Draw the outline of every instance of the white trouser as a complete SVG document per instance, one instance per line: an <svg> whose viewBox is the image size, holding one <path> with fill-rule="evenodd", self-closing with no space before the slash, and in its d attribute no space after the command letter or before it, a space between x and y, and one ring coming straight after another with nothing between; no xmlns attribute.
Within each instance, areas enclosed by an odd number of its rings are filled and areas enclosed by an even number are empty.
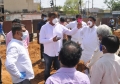
<svg viewBox="0 0 120 84"><path fill-rule="evenodd" d="M84 52L83 50L81 57L80 61L81 60L83 60L85 64L88 62L89 62L90 58L91 60L92 54L88 54L84 53Z"/></svg>
<svg viewBox="0 0 120 84"><path fill-rule="evenodd" d="M73 38L72 36L71 41L73 41L77 43L81 44L82 40L83 39Z"/></svg>

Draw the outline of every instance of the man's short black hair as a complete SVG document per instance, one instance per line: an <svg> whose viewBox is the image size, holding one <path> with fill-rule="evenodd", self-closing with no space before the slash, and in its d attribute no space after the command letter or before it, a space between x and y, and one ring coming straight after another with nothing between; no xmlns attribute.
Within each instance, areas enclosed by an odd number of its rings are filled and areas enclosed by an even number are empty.
<svg viewBox="0 0 120 84"><path fill-rule="evenodd" d="M96 19L96 18L92 16L89 16L89 18L91 18L95 23Z"/></svg>
<svg viewBox="0 0 120 84"><path fill-rule="evenodd" d="M1 17L0 22L3 22L2 18Z"/></svg>
<svg viewBox="0 0 120 84"><path fill-rule="evenodd" d="M26 28L26 25L22 24L20 25L23 26Z"/></svg>
<svg viewBox="0 0 120 84"><path fill-rule="evenodd" d="M73 18L72 17L72 21L75 21L77 19Z"/></svg>
<svg viewBox="0 0 120 84"><path fill-rule="evenodd" d="M53 12L52 12L48 14L48 17L52 17L53 16L57 17L57 14Z"/></svg>
<svg viewBox="0 0 120 84"><path fill-rule="evenodd" d="M81 52L82 50L78 44L72 41L69 41L65 43L61 49L59 54L59 58L62 64L67 67L75 67L75 64L76 66L79 61L81 56Z"/></svg>
<svg viewBox="0 0 120 84"><path fill-rule="evenodd" d="M112 36L107 36L103 38L102 39L102 43L101 41L102 45L104 45L105 46L108 52L109 53L113 53L117 52L117 51L119 48L119 38L117 36L111 35Z"/></svg>
<svg viewBox="0 0 120 84"><path fill-rule="evenodd" d="M41 17L47 17L47 15L43 14L42 13Z"/></svg>
<svg viewBox="0 0 120 84"><path fill-rule="evenodd" d="M20 19L15 19L11 22L14 23L21 23Z"/></svg>
<svg viewBox="0 0 120 84"><path fill-rule="evenodd" d="M82 16L80 15L76 15L76 19L80 17L82 18Z"/></svg>
<svg viewBox="0 0 120 84"><path fill-rule="evenodd" d="M21 31L22 29L21 24L19 23L15 23L17 24L13 24L12 27L12 31L13 37L15 35L16 31Z"/></svg>
<svg viewBox="0 0 120 84"><path fill-rule="evenodd" d="M65 20L62 16L60 19L60 22L65 22Z"/></svg>

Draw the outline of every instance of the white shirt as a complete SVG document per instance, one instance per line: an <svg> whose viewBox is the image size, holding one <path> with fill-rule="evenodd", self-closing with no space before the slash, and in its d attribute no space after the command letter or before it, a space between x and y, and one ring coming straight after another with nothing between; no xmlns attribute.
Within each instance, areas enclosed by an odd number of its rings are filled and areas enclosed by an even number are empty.
<svg viewBox="0 0 120 84"><path fill-rule="evenodd" d="M79 29L74 35L73 33L71 40L77 43L77 41L80 45L82 41L82 38L80 34L81 29ZM77 21L72 21L74 22L71 22L65 26L68 28L71 28L72 29L76 27L77 25ZM82 21L82 27L84 27L88 25L86 23Z"/></svg>
<svg viewBox="0 0 120 84"><path fill-rule="evenodd" d="M7 47L6 55L7 53L6 58L6 60L5 65L7 70L10 74L12 77L13 84L14 83L18 83L26 79L32 79L34 78L34 74L31 61L29 57L29 55L26 48L24 46L23 42L15 39L12 39L9 43ZM22 72L26 72L26 76L25 79L20 79L21 74L19 73Z"/></svg>
<svg viewBox="0 0 120 84"><path fill-rule="evenodd" d="M58 54L62 46L63 33L64 34L71 35L77 32L78 30L77 25L72 31L68 29L64 26L58 23L56 25L52 26L51 24L47 23L46 24L42 26L41 30L39 36L40 34L40 44L41 42L44 46L44 53L51 57L59 56L58 55ZM56 36L61 37L61 39L56 42L53 41L53 38Z"/></svg>
<svg viewBox="0 0 120 84"><path fill-rule="evenodd" d="M91 79L91 84L120 84L119 81L120 83L120 56L119 58L116 54L112 54L108 53L107 54L103 54L103 55L95 64L94 66L93 64L91 76L90 81Z"/></svg>

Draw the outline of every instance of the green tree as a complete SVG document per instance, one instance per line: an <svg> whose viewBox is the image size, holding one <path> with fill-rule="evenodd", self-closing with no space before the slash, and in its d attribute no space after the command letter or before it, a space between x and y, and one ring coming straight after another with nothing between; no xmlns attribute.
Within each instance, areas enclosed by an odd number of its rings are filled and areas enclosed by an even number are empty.
<svg viewBox="0 0 120 84"><path fill-rule="evenodd" d="M105 0L104 2L111 11L113 11L117 9L120 8L119 5L120 7L120 0ZM119 8L117 8L117 7L118 7Z"/></svg>
<svg viewBox="0 0 120 84"><path fill-rule="evenodd" d="M119 1L115 3L114 4L114 5L112 9L114 11L120 11L120 1Z"/></svg>
<svg viewBox="0 0 120 84"><path fill-rule="evenodd" d="M56 6L55 9L55 11L60 11L60 9L64 8L61 6Z"/></svg>
<svg viewBox="0 0 120 84"><path fill-rule="evenodd" d="M66 3L65 1L63 9L65 13L66 14L70 14L74 15L79 13L79 2L80 0L66 0ZM81 0L81 5L83 2L82 0Z"/></svg>

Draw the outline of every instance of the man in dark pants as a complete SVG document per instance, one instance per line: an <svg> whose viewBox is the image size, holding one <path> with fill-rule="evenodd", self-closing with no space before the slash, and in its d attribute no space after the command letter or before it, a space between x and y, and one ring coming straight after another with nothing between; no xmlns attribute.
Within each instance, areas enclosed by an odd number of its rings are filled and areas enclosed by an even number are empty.
<svg viewBox="0 0 120 84"><path fill-rule="evenodd" d="M60 64L58 59L58 55L60 50L62 46L63 34L70 35L72 35L76 33L79 29L80 28L82 27L81 23L78 23L77 27L72 30L70 30L64 26L60 24L59 25L59 21L57 17L58 15L55 13L49 13L48 15L49 19L49 23L48 21L45 25L43 25L40 31L40 40L39 38L40 43L44 44L44 54L43 56L45 60L45 76L44 74L45 78L45 82L46 80L50 75L51 66L53 62L54 62L56 66L54 67L57 69L61 68L60 67Z"/></svg>
<svg viewBox="0 0 120 84"><path fill-rule="evenodd" d="M38 43L39 45L39 35L41 27L45 24L46 24L47 20L47 16L44 14L42 14L41 17L41 19L37 26L37 37L38 41L37 39ZM44 48L43 44L40 44L40 49L41 57L41 61L44 62L43 53L44 52Z"/></svg>

